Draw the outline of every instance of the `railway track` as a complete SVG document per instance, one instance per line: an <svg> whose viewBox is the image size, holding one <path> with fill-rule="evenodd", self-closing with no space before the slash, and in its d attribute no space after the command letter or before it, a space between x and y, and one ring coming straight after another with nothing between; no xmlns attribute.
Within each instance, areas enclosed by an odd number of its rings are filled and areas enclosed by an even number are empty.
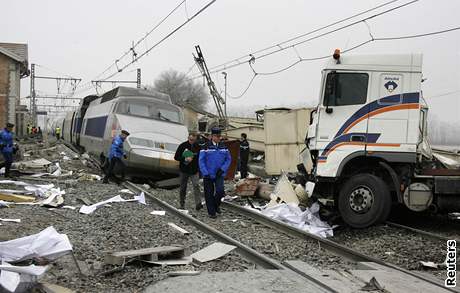
<svg viewBox="0 0 460 293"><path fill-rule="evenodd" d="M308 250L316 251L318 255L307 255L304 260L301 254L290 254L291 259L301 259L307 262L313 259L326 258L334 268L342 266L346 270L358 263L374 263L391 270L400 272L402 276L407 275L438 288L440 292L460 292L459 290L445 288L441 282L433 277L419 274L349 248L339 243L310 234L302 230L294 228L283 223L266 217L261 214L231 203L225 202L222 206L224 210L222 220L209 220L204 213L197 213L193 216L183 213L170 204L174 200L170 198L162 200L141 187L129 182L125 186L135 192L143 192L158 206L189 224L223 242L236 246L239 254L263 268L281 270L288 270L300 275L326 292L339 292L325 282L322 282L287 262L290 259L281 253L290 247L292 251L304 253ZM267 246L259 246L252 238L247 236L255 234L271 243ZM313 266L321 267L326 264L319 259L319 264ZM235 226L237 222L246 223L245 225ZM249 233L244 231L253 229ZM222 226L224 221L228 224Z"/></svg>
<svg viewBox="0 0 460 293"><path fill-rule="evenodd" d="M258 266L265 269L289 271L305 279L316 292L325 292L338 293L338 291L310 276L294 268L290 267L275 259L259 252L245 244L235 239L207 224L177 209L173 206L162 200L156 197L146 190L131 182L125 182L125 187L136 193L143 192L153 203L187 224L194 226L199 230L207 234L224 243L236 246L237 247L236 252L245 258L249 260Z"/></svg>
<svg viewBox="0 0 460 293"><path fill-rule="evenodd" d="M445 288L441 282L433 277L408 270L396 265L384 261L378 258L368 255L337 242L322 238L304 231L288 225L284 223L267 217L262 214L232 203L224 202L223 206L228 209L251 218L266 226L286 234L302 239L307 239L316 241L317 245L330 252L352 261L359 262L372 262L388 268L416 278L420 280L431 284L452 292L460 292L459 290L455 289ZM429 236L438 240L441 238L434 234ZM426 233L424 235L428 236Z"/></svg>

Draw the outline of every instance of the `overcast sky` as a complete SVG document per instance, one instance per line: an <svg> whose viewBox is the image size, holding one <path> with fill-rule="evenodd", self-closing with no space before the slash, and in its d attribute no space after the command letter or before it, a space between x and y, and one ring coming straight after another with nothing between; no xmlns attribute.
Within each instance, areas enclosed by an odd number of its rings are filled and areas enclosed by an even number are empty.
<svg viewBox="0 0 460 293"><path fill-rule="evenodd" d="M76 1L54 0L24 0L20 1L2 1L2 16L0 20L0 42L12 42L29 43L29 61L44 66L37 68L37 75L57 75L46 68L83 79L82 84L94 78L109 66L137 40L181 1L137 0L126 1L116 0L95 1L83 0ZM280 1L268 0L218 0L213 5L171 38L115 78L135 80L134 68L141 68L143 84L150 84L163 70L174 69L186 72L193 64L192 54L195 45L200 44L209 67L233 59L386 2L382 0L317 1L299 0ZM424 56L424 76L429 79L423 84L424 94L434 113L449 121L459 121L460 99L460 30L452 33L421 39L374 43L354 51L353 54L368 53L399 53L422 52ZM256 105L311 105L316 104L323 61L303 62L289 70L272 76L257 78L246 94L241 99L228 101L229 108ZM416 3L367 22L374 36L395 36L421 33L459 26L460 0L421 0ZM368 29L364 23L357 26L297 47L297 51L304 59L328 54L336 48L347 49L368 38ZM206 4L209 0L187 0L187 12L183 6L144 42L136 50L141 52L153 44L179 24ZM236 97L245 89L251 77L250 66L244 65L228 71L228 93ZM262 71L273 71L288 65L298 58L293 50L286 51L255 62L255 69ZM56 94L56 83L40 80L36 86L41 93ZM29 95L29 79L23 79L21 96ZM218 86L223 87L222 73L214 75ZM95 92L91 89L78 95L80 97ZM106 85L105 90L111 89L111 85ZM407 1L398 1L393 6ZM196 67L190 74L196 74Z"/></svg>

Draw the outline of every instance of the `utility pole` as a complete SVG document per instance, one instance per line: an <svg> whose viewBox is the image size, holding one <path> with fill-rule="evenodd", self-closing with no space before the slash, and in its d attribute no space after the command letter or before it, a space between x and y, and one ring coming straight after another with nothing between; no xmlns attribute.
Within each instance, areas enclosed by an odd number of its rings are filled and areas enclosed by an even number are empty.
<svg viewBox="0 0 460 293"><path fill-rule="evenodd" d="M222 97L216 87L211 77L211 75L206 64L204 57L200 48L200 46L195 46L196 51L198 56L193 55L195 61L200 71L207 82L210 92L215 104L219 119L219 124L224 126L225 130L227 127L227 118L225 109L222 108L225 107L226 101Z"/></svg>
<svg viewBox="0 0 460 293"><path fill-rule="evenodd" d="M136 80L93 80L91 81L96 87L101 84L104 83L120 84L136 84L137 89L138 88L141 88L141 69L139 68L138 67L137 72Z"/></svg>
<svg viewBox="0 0 460 293"><path fill-rule="evenodd" d="M224 114L226 118L227 116L227 72L222 72L222 73L224 77L224 103L225 101L224 106Z"/></svg>
<svg viewBox="0 0 460 293"><path fill-rule="evenodd" d="M137 70L137 88L141 88L141 70L139 67Z"/></svg>
<svg viewBox="0 0 460 293"><path fill-rule="evenodd" d="M30 111L32 115L33 123L35 125L37 121L36 120L36 111L35 88L35 64L32 63L31 65L30 84Z"/></svg>
<svg viewBox="0 0 460 293"><path fill-rule="evenodd" d="M56 80L58 83L58 93L59 91L59 82L64 81L70 81L72 84L75 91L76 84L82 80L80 79L69 77L65 77L43 76L37 76L35 73L35 64L31 64L31 71L30 80L31 78L30 88L31 104L30 106L32 115L33 125L37 125L37 109L35 85L35 79Z"/></svg>

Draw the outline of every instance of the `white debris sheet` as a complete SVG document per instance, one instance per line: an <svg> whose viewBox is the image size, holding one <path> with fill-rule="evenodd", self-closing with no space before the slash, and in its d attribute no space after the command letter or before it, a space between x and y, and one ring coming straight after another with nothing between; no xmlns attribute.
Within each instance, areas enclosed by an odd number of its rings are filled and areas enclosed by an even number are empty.
<svg viewBox="0 0 460 293"><path fill-rule="evenodd" d="M261 209L261 211L255 210L268 217L285 223L289 225L324 238L333 236L333 227L319 218L319 204L315 203L309 208L308 208L303 211L299 208L297 204L291 203L283 203ZM251 207L245 206L249 209Z"/></svg>
<svg viewBox="0 0 460 293"><path fill-rule="evenodd" d="M51 226L38 233L24 237L8 241L0 242L0 258L2 262L0 266L0 286L10 292L14 292L24 276L39 276L43 274L47 270L48 266L15 266L10 264L10 262L17 262L38 257L42 257L49 260L53 260L72 251L72 246L66 234L59 233Z"/></svg>
<svg viewBox="0 0 460 293"><path fill-rule="evenodd" d="M145 196L143 192L141 192L141 194L137 196L136 197L135 195L133 199L124 199L119 195L113 197L106 200L89 206L85 205L84 205L80 208L79 212L83 214L89 214L93 213L96 209L102 206L106 205L110 203L121 202L129 202L136 201L142 204L146 205Z"/></svg>

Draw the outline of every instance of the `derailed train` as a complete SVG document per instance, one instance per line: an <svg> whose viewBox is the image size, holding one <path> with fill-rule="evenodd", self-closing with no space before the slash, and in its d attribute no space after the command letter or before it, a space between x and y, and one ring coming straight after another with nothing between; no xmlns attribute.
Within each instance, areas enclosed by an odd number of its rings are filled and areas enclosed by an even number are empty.
<svg viewBox="0 0 460 293"><path fill-rule="evenodd" d="M178 174L178 165L174 158L174 154L178 145L187 138L187 129L185 125L182 110L178 106L173 105L169 96L158 92L128 87L118 87L99 96L93 95L85 97L82 101L80 107L77 111L67 113L64 119L56 120L52 128L58 127L62 129L61 136L65 141L83 149L90 154L98 156L104 159L108 157L108 153L113 137L119 134L123 128L131 134L124 143L124 148L128 158L123 160L127 166L126 172L132 177L155 178L160 179Z"/></svg>

